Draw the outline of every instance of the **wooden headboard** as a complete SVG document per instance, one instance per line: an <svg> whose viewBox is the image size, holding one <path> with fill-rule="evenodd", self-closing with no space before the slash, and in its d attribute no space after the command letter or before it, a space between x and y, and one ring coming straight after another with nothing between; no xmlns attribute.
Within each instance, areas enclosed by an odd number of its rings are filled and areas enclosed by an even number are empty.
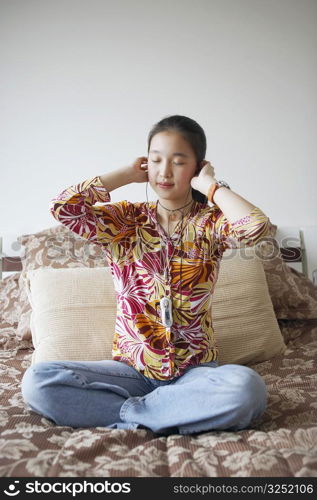
<svg viewBox="0 0 317 500"><path fill-rule="evenodd" d="M301 227L289 226L279 227L274 239L277 240L283 260L289 265L299 271L304 273L308 277L317 285L317 226L305 226ZM3 252L3 238L0 236L0 279L2 279L4 273L18 272L22 270L22 266L21 255L9 255Z"/></svg>

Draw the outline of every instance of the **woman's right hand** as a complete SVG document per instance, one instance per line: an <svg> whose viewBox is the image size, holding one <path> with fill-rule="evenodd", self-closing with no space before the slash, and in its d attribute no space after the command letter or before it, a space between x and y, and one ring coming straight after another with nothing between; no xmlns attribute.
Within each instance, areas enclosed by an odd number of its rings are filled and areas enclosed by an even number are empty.
<svg viewBox="0 0 317 500"><path fill-rule="evenodd" d="M129 167L131 182L135 182L140 183L149 181L148 180L148 158L144 156L140 156Z"/></svg>

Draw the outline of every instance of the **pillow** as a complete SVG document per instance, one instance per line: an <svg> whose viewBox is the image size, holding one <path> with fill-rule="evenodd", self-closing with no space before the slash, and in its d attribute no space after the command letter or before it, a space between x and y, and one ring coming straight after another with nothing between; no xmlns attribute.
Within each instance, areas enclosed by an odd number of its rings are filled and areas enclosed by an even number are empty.
<svg viewBox="0 0 317 500"><path fill-rule="evenodd" d="M90 360L111 359L112 341L114 332L116 315L116 298L110 268L39 269L27 272L28 292L32 306L31 327L33 342L35 349L32 362L55 360ZM214 329L220 352L220 363L237 363L244 364L263 361L284 351L285 347L271 303L262 264L251 249L242 249L252 255L250 260L243 259L237 254L236 258L222 261L212 307Z"/></svg>
<svg viewBox="0 0 317 500"><path fill-rule="evenodd" d="M20 297L20 310L19 319L16 331L17 336L24 340L31 339L30 319L31 315L31 306L28 299L25 286L25 282L26 274L29 270L47 267L51 268L98 267L107 265L106 260L105 250L102 246L80 237L61 224L57 226L48 228L33 234L22 235L17 240L24 248L24 254L21 259L22 261L22 271L19 279Z"/></svg>
<svg viewBox="0 0 317 500"><path fill-rule="evenodd" d="M264 361L283 353L286 348L274 311L262 263L256 252L256 246L233 249L229 249L224 252L222 260L220 264L219 273L212 300L212 310L213 326L219 350L219 364L233 363L242 364L251 364Z"/></svg>
<svg viewBox="0 0 317 500"><path fill-rule="evenodd" d="M317 318L317 288L310 279L302 273L291 267L283 260L278 243L274 238L260 241L256 247L256 252L262 262L264 269L273 306L277 319L281 320L288 319L313 319Z"/></svg>
<svg viewBox="0 0 317 500"><path fill-rule="evenodd" d="M34 234L22 235L16 239L24 248L24 254L22 258L22 270L24 271L41 267L65 268L68 267L93 267L105 265L105 250L103 246L81 237L66 227L60 224L60 225L48 228Z"/></svg>
<svg viewBox="0 0 317 500"><path fill-rule="evenodd" d="M89 360L111 359L111 353L116 315L116 298L110 268L83 268L62 269L44 268L28 272L26 277L27 291L32 308L31 321L32 338L35 349L32 356L32 364L39 361L62 360Z"/></svg>
<svg viewBox="0 0 317 500"><path fill-rule="evenodd" d="M0 282L0 305L1 303L0 317L1 327L5 327L6 325L10 325L16 327L18 323L21 310L19 295L19 282L20 272L17 272L4 277Z"/></svg>

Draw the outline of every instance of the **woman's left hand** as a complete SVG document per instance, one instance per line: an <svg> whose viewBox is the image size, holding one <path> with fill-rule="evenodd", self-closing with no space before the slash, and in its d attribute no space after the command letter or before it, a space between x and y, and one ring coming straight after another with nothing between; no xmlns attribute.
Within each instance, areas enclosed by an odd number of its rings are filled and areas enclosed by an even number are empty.
<svg viewBox="0 0 317 500"><path fill-rule="evenodd" d="M199 172L198 175L194 176L191 180L191 187L207 196L207 192L209 189L210 185L216 181L214 170L214 168L209 161L203 160L201 163L203 166Z"/></svg>

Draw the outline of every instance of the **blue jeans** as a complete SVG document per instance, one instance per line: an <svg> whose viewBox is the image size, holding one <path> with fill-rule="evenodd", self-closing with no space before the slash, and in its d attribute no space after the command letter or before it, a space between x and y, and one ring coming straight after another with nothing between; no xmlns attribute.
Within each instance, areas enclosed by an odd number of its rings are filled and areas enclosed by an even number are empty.
<svg viewBox="0 0 317 500"><path fill-rule="evenodd" d="M253 419L260 417L266 408L267 394L265 383L259 374L249 367L233 364L218 366L216 362L210 362L187 368L183 375L167 380L158 380L147 378L132 367L122 362L111 360L101 361L67 361L39 362L29 367L24 374L22 382L22 395L32 410L52 420L58 425L76 427L100 427L131 429L146 428L158 434L170 434L174 433L187 434L211 430L240 430L247 427Z"/></svg>

